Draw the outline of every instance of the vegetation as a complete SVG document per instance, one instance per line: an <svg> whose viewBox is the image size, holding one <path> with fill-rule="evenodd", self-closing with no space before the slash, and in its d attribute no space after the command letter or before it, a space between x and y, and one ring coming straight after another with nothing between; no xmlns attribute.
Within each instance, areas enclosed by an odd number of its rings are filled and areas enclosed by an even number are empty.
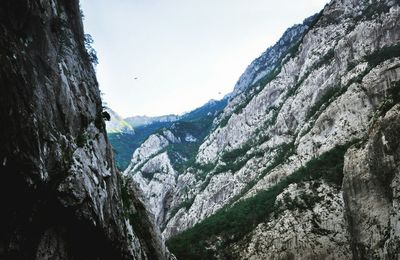
<svg viewBox="0 0 400 260"><path fill-rule="evenodd" d="M102 111L102 118L107 121L110 121L111 119L111 118L110 114L106 111Z"/></svg>
<svg viewBox="0 0 400 260"><path fill-rule="evenodd" d="M222 128L226 126L231 116L226 116L226 117L222 119L219 125L220 128Z"/></svg>
<svg viewBox="0 0 400 260"><path fill-rule="evenodd" d="M249 232L258 224L267 220L276 209L275 201L277 196L285 190L290 184L313 180L324 180L339 189L341 185L343 176L343 170L344 154L351 143L346 145L336 147L318 158L314 158L301 168L269 189L258 193L254 197L238 202L232 206L227 206L220 210L215 214L200 223L167 241L168 248L180 259L214 259L214 249L211 249L210 245L218 246L215 250L220 250L225 248L231 243L237 241ZM216 243L217 238L223 238Z"/></svg>
<svg viewBox="0 0 400 260"><path fill-rule="evenodd" d="M174 124L174 129L172 129L173 134L180 138L181 142L169 145L167 149L172 164L175 170L182 172L186 169L190 167L196 167L195 158L202 140L206 137L211 130L212 124L214 118L209 116L202 116L198 118L194 118L190 120L183 120L178 122ZM197 141L186 141L185 139L188 134L192 135Z"/></svg>
<svg viewBox="0 0 400 260"><path fill-rule="evenodd" d="M76 139L76 143L78 147L83 148L86 144L88 140L88 137L86 133L84 132L78 135Z"/></svg>
<svg viewBox="0 0 400 260"><path fill-rule="evenodd" d="M311 72L325 65L330 63L334 57L334 49L331 49L322 57L308 69L308 71L299 79L297 81L296 85L290 89L288 91L286 95L288 97L294 95L298 88L303 84L306 79L310 76Z"/></svg>
<svg viewBox="0 0 400 260"><path fill-rule="evenodd" d="M245 156L245 154L249 151L251 147L250 144L244 144L242 147L235 149L231 151L226 152L221 156L221 160L226 163L229 163L237 159L238 158Z"/></svg>
<svg viewBox="0 0 400 260"><path fill-rule="evenodd" d="M179 172L189 167L193 167L198 168L202 166L195 164L195 155L202 140L207 136L211 129L214 116L220 112L226 105L227 101L225 100L221 100L204 106L194 110L182 116L178 121L170 122L153 122L150 124L135 127L135 133L108 133L109 140L115 152L115 158L119 169L123 170L127 168L131 160L133 151L137 149L150 135L157 133L162 133L163 129L169 129L173 131L173 133L183 141L181 144L171 144L166 150L171 159L174 168ZM187 132L199 140L196 142L186 142L185 139Z"/></svg>
<svg viewBox="0 0 400 260"><path fill-rule="evenodd" d="M60 61L64 57L67 50L67 48L70 44L70 40L66 29L68 25L66 21L60 17L55 17L51 19L50 27L51 31L55 36L58 43L58 47L57 60Z"/></svg>
<svg viewBox="0 0 400 260"><path fill-rule="evenodd" d="M98 59L96 50L94 49L92 45L95 42L90 34L85 34L84 37L84 43L87 53L88 58L91 63L95 66L98 65Z"/></svg>
<svg viewBox="0 0 400 260"><path fill-rule="evenodd" d="M285 204L282 208L281 210L287 209L290 210L294 210L298 209L301 211L307 210L308 209L312 209L315 205L316 203L320 202L324 199L314 192L319 185L320 184L316 183L313 184L317 187L310 189L312 190L303 191L297 196L293 199L292 199L287 192L284 196L284 200Z"/></svg>
<svg viewBox="0 0 400 260"><path fill-rule="evenodd" d="M370 20L375 18L376 17L381 15L381 14L389 12L390 8L386 3L380 1L374 0L373 0L371 4L366 8L360 16L356 18L356 21L365 20Z"/></svg>
<svg viewBox="0 0 400 260"><path fill-rule="evenodd" d="M138 142L133 142L134 138L132 133L109 133L108 136L109 140L112 145L114 152L114 156L116 160L116 164L119 170L123 170L127 168L131 160L133 151L139 146Z"/></svg>
<svg viewBox="0 0 400 260"><path fill-rule="evenodd" d="M337 96L338 93L341 92L339 87L334 86L326 91L321 97L309 110L306 117L306 120L310 118L318 112L323 105L328 103L333 100L333 97Z"/></svg>
<svg viewBox="0 0 400 260"><path fill-rule="evenodd" d="M187 210L191 207L195 199L195 197L188 199L183 202L176 207L171 210L170 216L174 216L180 209L185 208Z"/></svg>
<svg viewBox="0 0 400 260"><path fill-rule="evenodd" d="M387 46L372 53L364 57L365 61L369 62L367 68L363 71L357 76L350 80L347 85L346 88L352 84L357 83L361 84L362 81L365 76L375 67L381 63L389 59L397 57L400 57L400 44L396 44L396 45ZM355 66L353 63L351 66Z"/></svg>
<svg viewBox="0 0 400 260"><path fill-rule="evenodd" d="M365 58L367 62L368 62L370 67L374 67L386 60L396 57L400 57L400 44L396 44L396 45L387 46L383 48L378 50L371 54L366 56Z"/></svg>

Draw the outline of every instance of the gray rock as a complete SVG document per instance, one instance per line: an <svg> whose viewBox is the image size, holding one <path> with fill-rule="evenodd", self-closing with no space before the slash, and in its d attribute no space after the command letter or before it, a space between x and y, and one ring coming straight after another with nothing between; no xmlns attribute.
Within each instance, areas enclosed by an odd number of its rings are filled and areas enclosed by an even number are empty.
<svg viewBox="0 0 400 260"><path fill-rule="evenodd" d="M400 106L396 105L386 113L380 116L372 126L366 143L359 147L354 147L347 152L345 164L345 177L343 183L344 198L346 203L346 215L352 239L352 247L354 259L398 259L400 255L399 202L399 187L400 167L399 163L400 149L399 143L400 125Z"/></svg>
<svg viewBox="0 0 400 260"><path fill-rule="evenodd" d="M41 1L22 0L18 1L2 1L0 5L0 63L0 109L2 116L2 126L0 130L0 154L1 162L0 202L2 209L0 224L0 259L166 259L168 254L157 229L150 221L146 210L138 198L138 192L125 185L124 192L130 194L129 200L123 201L121 190L123 181L115 168L112 151L107 139L100 96L94 70L84 46L84 35L78 0L65 1L61 0ZM136 214L142 217L134 223L125 218ZM134 204L134 208L127 207L128 203Z"/></svg>

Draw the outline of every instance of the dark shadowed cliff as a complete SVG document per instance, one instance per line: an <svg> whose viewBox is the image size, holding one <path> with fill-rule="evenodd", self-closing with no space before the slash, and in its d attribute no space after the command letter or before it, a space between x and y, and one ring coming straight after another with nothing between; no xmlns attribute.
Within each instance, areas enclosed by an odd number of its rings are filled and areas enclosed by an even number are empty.
<svg viewBox="0 0 400 260"><path fill-rule="evenodd" d="M1 207L0 232L0 259L165 259L168 255L157 230L132 185L124 182L115 167L105 131L100 95L90 55L85 51L84 34L78 0L5 0L0 2L0 107L1 122L0 131L0 203Z"/></svg>

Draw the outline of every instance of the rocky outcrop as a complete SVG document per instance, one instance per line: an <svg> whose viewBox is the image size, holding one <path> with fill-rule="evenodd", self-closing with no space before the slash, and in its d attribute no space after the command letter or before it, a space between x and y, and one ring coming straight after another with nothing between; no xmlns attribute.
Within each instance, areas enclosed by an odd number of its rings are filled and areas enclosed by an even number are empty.
<svg viewBox="0 0 400 260"><path fill-rule="evenodd" d="M400 166L399 162L400 150L399 140L400 128L400 107L398 103L388 111L380 114L370 130L367 141L360 147L354 147L347 152L344 170L345 174L343 185L344 198L346 203L346 214L352 239L351 243L354 259L399 259L400 255L399 202L399 188ZM397 103L400 91L397 86Z"/></svg>
<svg viewBox="0 0 400 260"><path fill-rule="evenodd" d="M165 131L161 134L156 134L151 136L134 153L130 167L125 172L126 175L132 175L134 182L138 184L138 185L145 195L149 208L156 218L157 224L161 226L165 221L167 205L171 199L172 191L176 184L177 175L172 165L168 155L164 148L173 143L180 142L178 138L174 136L172 132L168 131Z"/></svg>
<svg viewBox="0 0 400 260"><path fill-rule="evenodd" d="M133 154L130 164L124 172L125 176L131 176L143 192L150 210L154 214L156 221L162 228L171 217L182 208L188 208L191 204L193 200L193 188L187 188L198 184L194 174L189 173L184 175L179 174L182 170L187 168L194 163L195 158L198 148L202 141L212 129L212 123L215 118L226 105L226 100L224 99L219 101L211 100L202 106L179 117L177 121L149 136Z"/></svg>
<svg viewBox="0 0 400 260"><path fill-rule="evenodd" d="M239 242L233 245L230 249L236 257L234 259L351 259L350 238L345 219L343 218L344 204L342 196L342 192L325 183L311 182L306 182L299 184L292 184L277 197L276 204L280 205L276 212L268 222L259 224L253 231Z"/></svg>
<svg viewBox="0 0 400 260"><path fill-rule="evenodd" d="M84 36L78 0L31 1L27 0L5 1L0 4L0 75L0 109L2 116L2 126L0 130L0 171L1 175L0 190L1 217L0 226L0 258L5 259L167 259L167 253L157 230L133 187L124 184L115 167L106 135L100 96L90 55L85 51Z"/></svg>

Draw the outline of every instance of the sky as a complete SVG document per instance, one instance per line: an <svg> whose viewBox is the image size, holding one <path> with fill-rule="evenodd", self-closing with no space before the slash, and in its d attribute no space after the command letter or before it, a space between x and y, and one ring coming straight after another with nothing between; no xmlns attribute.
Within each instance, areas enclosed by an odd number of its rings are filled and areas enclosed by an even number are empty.
<svg viewBox="0 0 400 260"><path fill-rule="evenodd" d="M202 105L211 99L220 99L226 94L232 91L236 82L249 64L270 46L276 42L286 29L323 9L328 0L155 0L80 0L83 11L85 32L92 35L99 62L96 68L97 76L104 100L109 107L124 117L139 115L155 116L169 114L182 114Z"/></svg>

